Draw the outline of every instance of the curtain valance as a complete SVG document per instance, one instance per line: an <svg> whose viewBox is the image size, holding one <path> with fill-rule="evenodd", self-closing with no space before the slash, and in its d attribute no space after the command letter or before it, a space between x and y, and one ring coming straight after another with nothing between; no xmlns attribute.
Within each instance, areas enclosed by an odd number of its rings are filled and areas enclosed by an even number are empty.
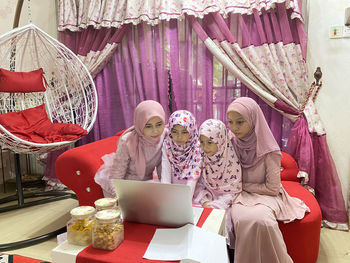
<svg viewBox="0 0 350 263"><path fill-rule="evenodd" d="M251 14L256 10L260 12L262 9L267 10L275 7L277 3L285 3L287 9L292 9L291 18L297 18L302 20L301 11L299 0L202 0L122 0L118 1L114 0L103 0L99 1L89 0L58 0L59 27L58 25L59 32L67 29L71 31L78 31L92 25L96 29L103 27L109 28L113 27L117 28L124 24L131 23L135 25L144 21L152 25L158 24L160 20L169 20L173 18L182 19L185 14L194 16L200 18L209 13L218 12L224 17L231 13Z"/></svg>

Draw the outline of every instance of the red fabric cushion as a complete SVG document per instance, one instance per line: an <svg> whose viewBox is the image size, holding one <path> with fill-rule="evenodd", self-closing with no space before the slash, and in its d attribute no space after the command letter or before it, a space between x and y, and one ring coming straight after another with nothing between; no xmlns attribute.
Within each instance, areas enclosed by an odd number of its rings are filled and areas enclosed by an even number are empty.
<svg viewBox="0 0 350 263"><path fill-rule="evenodd" d="M322 217L320 208L314 196L298 182L286 181L282 181L283 186L290 196L296 197L304 201L306 205L310 208L310 213L307 213L303 219L294 221L286 224L279 222L279 227L283 235L283 237L287 247L288 253L291 257L294 263L313 263L317 261L320 240L321 222Z"/></svg>
<svg viewBox="0 0 350 263"><path fill-rule="evenodd" d="M12 93L17 92L21 93L38 92L44 92L46 89L43 83L44 80L46 84L46 81L43 75L43 69L41 68L33 71L27 72L16 72L10 71L0 68L0 92L7 92Z"/></svg>
<svg viewBox="0 0 350 263"><path fill-rule="evenodd" d="M24 140L37 143L50 143L55 142L76 140L82 136L87 135L87 131L78 125L74 124L56 123L52 123L48 117L45 108L45 104L18 112L13 112L2 114L0 116L0 124L8 131L12 134Z"/></svg>
<svg viewBox="0 0 350 263"><path fill-rule="evenodd" d="M286 181L292 181L299 182L299 177L298 179L297 175L299 171L298 165L291 155L288 154L284 152L282 152L281 167L281 180Z"/></svg>

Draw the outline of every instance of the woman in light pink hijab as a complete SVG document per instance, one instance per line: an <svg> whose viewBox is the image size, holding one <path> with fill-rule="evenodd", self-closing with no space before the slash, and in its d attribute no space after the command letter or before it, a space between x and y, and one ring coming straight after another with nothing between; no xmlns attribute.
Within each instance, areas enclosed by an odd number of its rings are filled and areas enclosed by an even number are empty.
<svg viewBox="0 0 350 263"><path fill-rule="evenodd" d="M231 206L233 201L242 190L242 186L241 167L234 149L227 132L226 126L222 121L214 119L209 119L202 123L199 130L201 148L203 157L202 162L202 174L195 190L194 199L194 204L199 204L206 207L212 207L218 209L224 209L228 210ZM229 211L226 214L226 239L228 244L230 244L232 239L232 223Z"/></svg>
<svg viewBox="0 0 350 263"><path fill-rule="evenodd" d="M235 239L235 261L242 263L257 263L292 262L285 245L282 234L278 226L278 221L282 221L286 223L303 218L306 212L310 211L308 207L299 199L289 196L282 186L280 180L280 168L281 154L280 149L269 128L262 111L257 103L252 99L245 97L241 97L233 101L229 106L227 111L228 123L229 128L232 133L232 141L242 166L243 192L235 199L231 209L231 215L234 227Z"/></svg>
<svg viewBox="0 0 350 263"><path fill-rule="evenodd" d="M115 197L115 191L111 179L143 180L153 180L153 170L157 167L158 175L160 175L161 161L161 149L165 133L164 125L165 115L164 109L158 102L151 100L147 100L138 104L134 113L134 125L125 131L119 140L116 152L102 156L104 163L97 172L95 176L95 182L101 185L105 197Z"/></svg>

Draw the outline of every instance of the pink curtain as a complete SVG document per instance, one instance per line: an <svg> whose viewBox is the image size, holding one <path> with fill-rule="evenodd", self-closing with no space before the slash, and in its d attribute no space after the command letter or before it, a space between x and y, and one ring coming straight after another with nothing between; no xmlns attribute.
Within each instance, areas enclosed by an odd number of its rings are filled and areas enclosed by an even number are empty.
<svg viewBox="0 0 350 263"><path fill-rule="evenodd" d="M213 54L229 71L269 105L282 113L294 122L294 126L292 130L286 151L292 154L298 162L300 169L299 176L304 177L303 181L309 189L313 190L322 210L324 222L331 222L341 229L347 228L347 216L339 179L326 142L326 136L318 115L310 96L310 91L307 79L306 65L304 59L306 38L302 26L302 22L298 19L291 19L292 10L286 9L285 4L277 4L275 9L254 11L252 15L243 14L232 14L225 21L219 13L211 13L202 20L191 18L193 28L206 46ZM330 184L328 188L322 186Z"/></svg>
<svg viewBox="0 0 350 263"><path fill-rule="evenodd" d="M101 28L100 30L96 30L91 26L82 31L74 32L67 30L59 33L59 41L66 45L70 49L81 59L93 77L101 71L109 61L115 52L125 33L130 25L126 24L119 28ZM63 153L66 149L59 150L48 153L43 179L47 181L48 188L59 189L63 187L55 174L55 162L59 155ZM90 136L95 136L99 121L98 117L93 128L88 137L83 137L78 143L89 141ZM104 99L101 93L101 90L98 90L98 95L99 105Z"/></svg>
<svg viewBox="0 0 350 263"><path fill-rule="evenodd" d="M182 109L186 109L194 113L199 124L209 118L217 118L226 121L226 109L235 97L246 96L251 97L257 101L261 107L277 141L284 150L292 123L288 119L284 117L277 111L269 106L262 100L252 92L240 81L229 73L200 40L192 28L187 17L182 20L170 20L165 32L169 46L170 70L172 97L172 110Z"/></svg>
<svg viewBox="0 0 350 263"><path fill-rule="evenodd" d="M136 105L140 102L147 99L159 100L169 116L168 105L168 70L166 66L166 58L164 22L152 27L144 22L135 26L128 24L124 36L119 42L118 46L112 55L110 60L101 71L94 79L97 90L99 102L99 106L95 125L89 135L79 141L79 145L105 138L113 135L117 132L130 126L133 124L133 112ZM61 41L78 52L85 53L94 45L86 44L86 38L93 39L98 35L104 36L99 31L111 31L118 35L118 29L113 28L96 30L89 27L90 31L86 31L87 36L80 32L75 32L65 31L60 34Z"/></svg>
<svg viewBox="0 0 350 263"><path fill-rule="evenodd" d="M115 52L119 44L123 38L130 25L126 24L118 28L106 28L96 29L91 26L81 31L74 32L67 30L59 33L59 40L63 43L67 45L73 52L77 54L80 59L85 65L89 71L93 78L100 72L109 61Z"/></svg>

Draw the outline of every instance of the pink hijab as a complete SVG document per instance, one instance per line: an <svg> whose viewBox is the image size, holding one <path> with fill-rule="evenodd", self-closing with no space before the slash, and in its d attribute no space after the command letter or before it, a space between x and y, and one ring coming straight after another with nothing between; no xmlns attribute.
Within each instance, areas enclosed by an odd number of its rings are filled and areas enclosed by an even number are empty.
<svg viewBox="0 0 350 263"><path fill-rule="evenodd" d="M200 146L198 132L198 128L194 117L191 112L184 110L178 110L171 114L169 118L168 125L168 131L169 131L164 140L165 147L167 156L171 165L172 176L182 180L195 180L199 178L200 174L200 165L201 161ZM188 141L182 146L177 145L172 139L171 130L176 125L181 125L188 131L190 135Z"/></svg>
<svg viewBox="0 0 350 263"><path fill-rule="evenodd" d="M265 154L276 151L280 152L280 148L275 139L267 123L263 113L261 109L257 103L253 99L246 97L240 97L235 100L228 106L227 113L231 111L235 111L241 114L244 119L248 122L251 128L250 133L241 139L236 138L233 134L233 143L243 168L248 168L254 166Z"/></svg>
<svg viewBox="0 0 350 263"><path fill-rule="evenodd" d="M134 125L127 129L124 134L129 133L131 134L127 137L126 144L131 158L135 158L135 165L137 174L142 178L144 177L146 168L146 163L144 154L143 150L143 146L155 146L155 151L160 151L164 137L165 132L164 131L161 137L156 141L149 139L143 134L143 130L146 124L150 119L154 117L159 117L164 123L165 119L165 113L162 105L155 101L151 100L145 100L137 105L134 112Z"/></svg>
<svg viewBox="0 0 350 263"><path fill-rule="evenodd" d="M199 134L207 137L213 141L217 145L218 149L217 153L210 157L203 153L203 171L202 176L208 188L223 193L239 193L242 189L242 176L241 167L232 144L227 132L225 124L219 120L213 119L208 119L200 125Z"/></svg>

